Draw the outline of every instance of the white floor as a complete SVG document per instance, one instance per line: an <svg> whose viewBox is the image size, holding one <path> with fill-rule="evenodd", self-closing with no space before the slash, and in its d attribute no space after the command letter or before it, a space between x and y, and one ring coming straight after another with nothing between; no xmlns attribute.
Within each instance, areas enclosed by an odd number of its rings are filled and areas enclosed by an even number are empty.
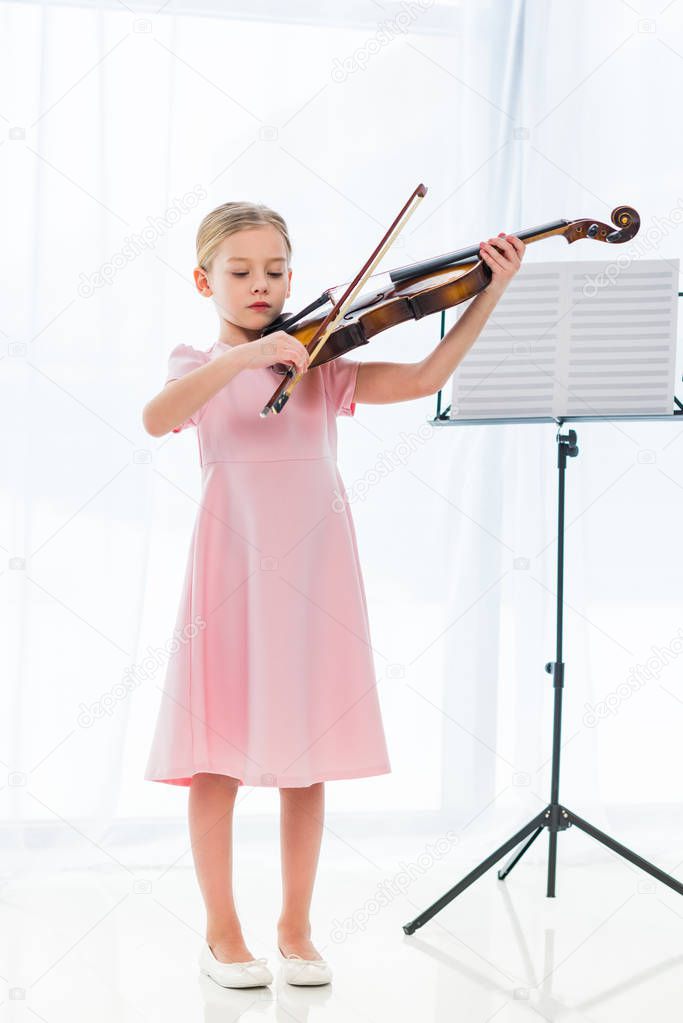
<svg viewBox="0 0 683 1023"><path fill-rule="evenodd" d="M164 870L112 864L111 869L7 880L1 888L2 940L0 1019L67 1023L97 1017L98 1023L255 1020L367 1023L462 1020L466 1023L509 1023L536 1019L614 1023L681 1021L683 997L683 898L611 853L597 864L562 862L563 842L583 842L588 857L591 843L584 836L561 835L556 899L546 898L545 835L502 883L493 869L409 937L401 929L492 850L463 842L438 856L426 836L389 838L383 843L354 840L352 848L324 841L312 916L314 942L335 971L332 985L306 989L283 984L279 972L274 927L279 910L280 883L277 843L252 842L239 848L236 876L240 915L252 955L267 956L276 979L270 987L240 991L221 988L197 972L196 957L203 937L204 911L188 856Z"/></svg>

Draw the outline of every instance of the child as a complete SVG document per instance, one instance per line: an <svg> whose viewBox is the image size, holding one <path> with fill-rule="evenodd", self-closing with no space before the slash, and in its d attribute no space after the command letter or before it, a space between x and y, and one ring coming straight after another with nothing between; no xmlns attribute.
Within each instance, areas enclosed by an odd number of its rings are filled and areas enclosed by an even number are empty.
<svg viewBox="0 0 683 1023"><path fill-rule="evenodd" d="M194 280L200 294L213 300L219 319L218 340L207 350L180 343L171 352L165 388L144 407L143 424L153 437L197 426L203 493L193 531L176 625L179 643L170 660L145 779L189 787L188 808L193 856L207 915L207 929L199 960L202 971L226 987L251 987L273 981L265 959L254 959L245 943L232 892L232 818L239 785L280 788L283 903L276 932L286 980L294 984L326 984L332 971L312 942L309 913L323 827L325 780L381 775L391 771L379 705L366 603L354 526L337 464L336 416L354 414L356 402L387 403L427 396L442 387L477 336L520 261L524 243L510 236L481 252L495 273L490 284L428 358L413 364L359 362L342 356L308 369L308 351L296 338L280 330L261 338L262 330L280 315L291 288L291 245L284 219L261 203L229 202L210 212L199 225ZM258 415L283 378L271 368L278 363L293 365L302 376L280 414Z"/></svg>

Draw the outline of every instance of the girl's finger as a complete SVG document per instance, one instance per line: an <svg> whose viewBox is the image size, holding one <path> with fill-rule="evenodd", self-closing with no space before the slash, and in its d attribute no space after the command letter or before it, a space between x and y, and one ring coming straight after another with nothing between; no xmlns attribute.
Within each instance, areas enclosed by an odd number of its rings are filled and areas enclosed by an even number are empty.
<svg viewBox="0 0 683 1023"><path fill-rule="evenodd" d="M504 270L506 268L502 261L500 256L492 246L483 246L482 249L484 256L488 262L497 268Z"/></svg>
<svg viewBox="0 0 683 1023"><path fill-rule="evenodd" d="M289 354L291 359L295 367L299 373L303 373L306 367L306 360L304 355L302 358L301 347L291 346Z"/></svg>
<svg viewBox="0 0 683 1023"><path fill-rule="evenodd" d="M514 247L520 259L521 258L526 247L524 242L522 242L517 236L508 235L507 237L510 242Z"/></svg>
<svg viewBox="0 0 683 1023"><path fill-rule="evenodd" d="M491 242L492 247L503 252L503 254L509 257L514 257L515 253L515 250L511 243L504 238L497 238Z"/></svg>
<svg viewBox="0 0 683 1023"><path fill-rule="evenodd" d="M511 269L517 270L521 264L521 259L517 251L510 241L506 240L504 244L505 250L501 257L504 262L507 261ZM501 243L504 240L500 239Z"/></svg>

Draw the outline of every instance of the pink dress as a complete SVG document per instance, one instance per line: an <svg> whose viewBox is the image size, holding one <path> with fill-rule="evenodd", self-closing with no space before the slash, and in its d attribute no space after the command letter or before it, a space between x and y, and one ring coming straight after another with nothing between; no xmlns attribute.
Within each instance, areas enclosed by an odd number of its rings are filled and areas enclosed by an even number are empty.
<svg viewBox="0 0 683 1023"><path fill-rule="evenodd" d="M177 430L197 426L203 492L191 539L184 582L160 708L144 779L187 786L197 771L229 775L250 786L304 787L319 781L384 774L391 771L379 705L365 594L353 521L337 463L336 415L354 415L353 397L359 363L343 357L310 369L295 387L281 414L258 415L283 378L268 367L242 370ZM220 355L228 346L218 341L208 352L179 344L170 355L167 383Z"/></svg>

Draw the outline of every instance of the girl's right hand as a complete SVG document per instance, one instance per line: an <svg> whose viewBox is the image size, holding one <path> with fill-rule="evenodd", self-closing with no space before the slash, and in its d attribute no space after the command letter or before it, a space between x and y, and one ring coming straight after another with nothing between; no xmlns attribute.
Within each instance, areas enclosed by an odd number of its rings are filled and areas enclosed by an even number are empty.
<svg viewBox="0 0 683 1023"><path fill-rule="evenodd" d="M303 344L295 337L280 330L272 333L264 337L247 343L246 349L249 355L247 366L253 368L262 366L269 367L279 363L289 366L293 365L299 374L305 373L308 367L309 359L309 353Z"/></svg>

